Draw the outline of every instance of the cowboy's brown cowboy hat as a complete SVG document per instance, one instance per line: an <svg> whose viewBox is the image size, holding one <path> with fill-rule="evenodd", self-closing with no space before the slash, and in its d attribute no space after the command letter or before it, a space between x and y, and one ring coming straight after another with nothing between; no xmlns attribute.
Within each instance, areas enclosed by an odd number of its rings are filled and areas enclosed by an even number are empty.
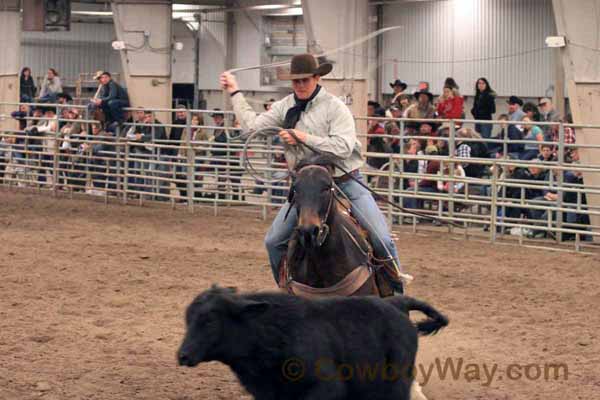
<svg viewBox="0 0 600 400"><path fill-rule="evenodd" d="M293 56L289 71L279 71L277 78L280 80L290 80L301 79L317 75L322 76L326 75L331 71L333 67L331 63L326 63L320 64L313 55L307 53Z"/></svg>

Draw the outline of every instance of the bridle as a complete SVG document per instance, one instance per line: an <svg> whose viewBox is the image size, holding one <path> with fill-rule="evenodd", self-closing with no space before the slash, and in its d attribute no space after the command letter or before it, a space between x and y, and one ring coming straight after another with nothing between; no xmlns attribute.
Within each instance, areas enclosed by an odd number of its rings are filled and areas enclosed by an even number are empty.
<svg viewBox="0 0 600 400"><path fill-rule="evenodd" d="M317 243L320 248L323 245L329 234L330 230L329 225L327 224L336 196L334 181L329 170L325 167L320 165L306 165L298 170L296 173L299 174L306 169L315 168L325 171L330 179L330 184L328 190L330 194L326 213L320 220L319 230L317 236ZM290 204L285 217L286 219L294 203L294 197L295 189L293 186L287 201Z"/></svg>

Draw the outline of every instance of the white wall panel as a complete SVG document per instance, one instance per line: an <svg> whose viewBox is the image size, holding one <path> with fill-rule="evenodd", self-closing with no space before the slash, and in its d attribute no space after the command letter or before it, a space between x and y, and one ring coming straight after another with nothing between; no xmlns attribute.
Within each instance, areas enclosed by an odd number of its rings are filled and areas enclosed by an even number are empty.
<svg viewBox="0 0 600 400"><path fill-rule="evenodd" d="M121 73L121 62L118 52L112 49L111 42L115 39L114 28L112 24L83 23L74 23L70 32L23 32L22 39L21 66L29 66L35 76L43 76L48 68L55 68L61 76L69 81L78 78L80 73L89 73L99 70L105 70L115 73Z"/></svg>
<svg viewBox="0 0 600 400"><path fill-rule="evenodd" d="M433 91L439 93L446 77L453 76L461 87L463 94L472 94L476 78L486 76L499 95L544 96L553 82L553 61L551 51L545 48L544 40L547 36L555 34L555 28L551 2L547 0L449 0L447 1L411 2L384 6L384 26L402 25L403 29L386 33L384 41L384 56L386 60L383 89L386 93L390 92L388 81L399 78L415 86L419 80L431 81Z"/></svg>

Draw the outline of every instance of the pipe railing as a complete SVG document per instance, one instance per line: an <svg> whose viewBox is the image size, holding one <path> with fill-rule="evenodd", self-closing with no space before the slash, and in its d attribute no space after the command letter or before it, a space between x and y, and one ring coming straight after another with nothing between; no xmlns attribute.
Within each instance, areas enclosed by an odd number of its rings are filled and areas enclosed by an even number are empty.
<svg viewBox="0 0 600 400"><path fill-rule="evenodd" d="M595 247L589 239L600 236L600 227L592 225L590 218L600 215L600 208L586 204L586 195L600 195L600 187L581 182L564 182L564 173L568 170L572 177L581 174L600 173L600 164L566 163L564 154L567 149L594 149L600 146L564 143L564 127L579 129L582 125L555 123L534 123L538 125L558 126L560 141L511 141L506 138L458 138L455 123L524 124L520 122L502 121L378 119L382 122L396 121L399 125L400 135L358 134L359 138L399 141L399 153L363 152L365 158L386 160L382 169L363 168L363 173L377 193L405 208L402 212L390 206L383 206L390 223L412 226L413 230L432 229L427 219L411 214L411 210L445 221L460 225L467 235L480 235L494 241L506 236L508 232L518 233L519 244L533 239L526 236L549 236L540 243L551 248L565 243L578 251ZM231 120L223 126L205 123L192 126L191 115L212 114L212 110L153 109L153 113L186 112L185 125L156 123L128 122L117 128L116 132L95 136L88 134L64 134L59 130L36 136L31 133L36 122L52 120L61 125L73 122L60 116L49 118L29 116L23 119L28 126L25 130L5 129L1 136L0 157L1 185L7 187L24 187L74 194L79 192L102 195L107 202L114 197L124 203L142 204L148 201L166 201L174 207L181 202L192 212L197 205L211 205L217 214L219 207L231 205L249 205L259 207L265 219L270 208L280 206L287 197L288 183L268 183L273 175L286 173L286 164L274 158L283 154L283 148L269 140L251 145L252 161L255 169L265 177L265 182L250 177L240 163L240 154L244 147L242 142L216 143L212 140L193 140L193 133L199 129L208 132L218 129L225 130L233 139L241 130L231 126ZM459 143L481 142L501 145L505 150L508 144L523 143L553 146L558 160L549 162L503 158L459 158L454 154ZM405 144L409 139L443 141L451 152L446 156L406 153ZM414 121L436 123L450 122L448 137L407 135L403 127ZM505 171L518 168L539 168L550 176L548 180L540 182L511 178ZM155 140L157 128L183 128L186 137L179 141L165 139ZM439 163L442 171L448 166L446 174L409 171L409 163ZM460 176L458 165L477 164L485 168L486 173L479 177ZM131 140L125 133L132 129L150 131L151 139L146 142ZM17 108L18 104L0 103L0 114L6 116ZM451 189L460 186L460 190L437 190L438 183L448 183ZM59 108L86 108L82 106L43 104ZM98 122L88 118L76 120L84 125ZM553 194L545 199L541 196L529 197L535 192ZM583 125L587 129L600 129L600 126ZM222 111L224 115L232 118L232 112ZM568 242L562 240L565 236L575 240ZM357 120L376 118L356 117Z"/></svg>

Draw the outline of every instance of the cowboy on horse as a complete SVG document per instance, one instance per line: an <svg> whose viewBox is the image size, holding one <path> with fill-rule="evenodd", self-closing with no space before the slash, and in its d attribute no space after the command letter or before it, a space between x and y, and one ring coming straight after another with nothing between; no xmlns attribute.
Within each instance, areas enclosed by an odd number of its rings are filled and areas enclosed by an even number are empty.
<svg viewBox="0 0 600 400"><path fill-rule="evenodd" d="M348 107L336 96L327 92L319 83L321 77L331 72L333 66L329 63L320 64L312 54L302 54L292 57L290 72L278 75L280 80L290 80L294 93L273 103L270 110L258 115L245 99L234 76L226 71L220 77L220 86L230 94L234 112L243 129L248 130L257 130L274 126L282 127L279 136L285 144L285 155L289 166L293 168L302 160L314 155L303 143L325 154L336 156L337 163L344 171L337 167L332 171L333 179L336 185L351 202L351 210L354 217L367 232L375 258L394 264L395 270L400 273L400 264L396 247L384 217L371 193L357 181L365 182L359 171L364 162L361 152L361 145L357 139L354 119ZM280 272L285 261L288 249L288 243L298 224L299 217L294 204L288 201L280 210L273 222L266 236L265 241L274 278L280 286ZM403 288L400 279L392 277L388 281L396 293L403 293Z"/></svg>

